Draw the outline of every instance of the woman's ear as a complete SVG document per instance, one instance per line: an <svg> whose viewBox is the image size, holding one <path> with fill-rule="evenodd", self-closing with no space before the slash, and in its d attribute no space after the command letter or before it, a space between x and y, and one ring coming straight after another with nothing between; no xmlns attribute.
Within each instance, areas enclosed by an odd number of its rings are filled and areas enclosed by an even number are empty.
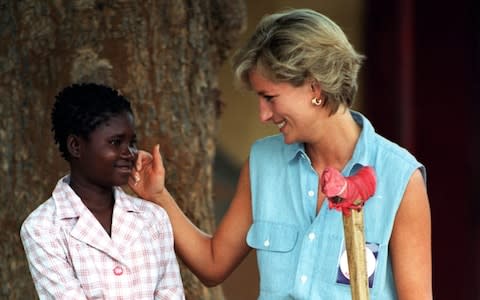
<svg viewBox="0 0 480 300"><path fill-rule="evenodd" d="M78 136L76 135L72 135L72 134L67 137L67 148L71 158L79 158L80 156L80 141Z"/></svg>
<svg viewBox="0 0 480 300"><path fill-rule="evenodd" d="M313 95L314 98L321 99L322 94L322 90L318 81L314 80L312 80L311 83L311 88Z"/></svg>

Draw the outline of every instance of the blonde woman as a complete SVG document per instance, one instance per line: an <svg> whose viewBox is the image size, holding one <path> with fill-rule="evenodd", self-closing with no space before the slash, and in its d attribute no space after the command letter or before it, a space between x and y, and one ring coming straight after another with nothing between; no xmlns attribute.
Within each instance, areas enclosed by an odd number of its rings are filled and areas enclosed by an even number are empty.
<svg viewBox="0 0 480 300"><path fill-rule="evenodd" d="M378 135L366 117L350 109L357 90L357 75L363 59L353 48L339 26L322 14L308 9L298 9L277 13L264 17L245 46L238 51L234 59L235 74L237 79L258 95L259 115L262 122L276 124L280 134L267 137L255 142L241 172L236 193L216 232L211 235L202 232L188 220L164 186L164 171L158 147L153 150L153 162L144 152L137 164L137 183L131 186L140 196L158 204L166 210L173 225L176 252L187 265L206 285L213 286L222 282L252 249L256 251L260 280L259 299L350 299L351 295L348 276L343 260L345 252L341 213L329 209L319 185L319 176L326 167L334 167L347 176L353 174L359 167L368 165L374 168L377 176L376 194L366 204L364 209L370 292L370 299L431 299L431 227L429 205L425 183L425 168L406 150Z"/></svg>

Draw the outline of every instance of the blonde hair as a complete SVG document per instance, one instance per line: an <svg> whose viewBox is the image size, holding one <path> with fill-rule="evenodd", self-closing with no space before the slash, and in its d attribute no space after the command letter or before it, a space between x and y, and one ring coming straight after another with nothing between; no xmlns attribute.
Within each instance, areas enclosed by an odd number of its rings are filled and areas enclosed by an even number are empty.
<svg viewBox="0 0 480 300"><path fill-rule="evenodd" d="M254 69L260 69L263 75L275 82L288 82L295 86L299 86L310 80L317 81L322 89L322 96L325 103L332 113L336 112L340 104L344 104L348 107L352 106L357 89L357 75L363 61L364 57L356 52L339 26L327 17L315 11L308 9L293 9L269 15L262 18L255 31L244 47L238 50L233 59L234 74L237 81L244 84L247 88L251 88L249 80L249 72Z"/></svg>

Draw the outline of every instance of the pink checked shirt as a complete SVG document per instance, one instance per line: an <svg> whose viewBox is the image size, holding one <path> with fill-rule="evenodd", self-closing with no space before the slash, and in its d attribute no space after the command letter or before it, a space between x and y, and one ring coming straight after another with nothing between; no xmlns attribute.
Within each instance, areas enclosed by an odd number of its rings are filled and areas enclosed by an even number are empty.
<svg viewBox="0 0 480 300"><path fill-rule="evenodd" d="M185 299L178 265L174 251L172 229L167 215L163 209L149 202L129 196L119 188L115 188L115 202L113 214L111 238L69 185L69 175L58 181L51 198L35 209L24 222L21 229L21 236L32 276L40 299Z"/></svg>

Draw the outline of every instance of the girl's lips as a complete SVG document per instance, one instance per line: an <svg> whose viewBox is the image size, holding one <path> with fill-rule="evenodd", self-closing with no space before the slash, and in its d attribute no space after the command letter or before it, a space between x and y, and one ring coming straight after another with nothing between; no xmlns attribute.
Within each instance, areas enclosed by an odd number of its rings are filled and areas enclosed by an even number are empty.
<svg viewBox="0 0 480 300"><path fill-rule="evenodd" d="M117 169L123 173L131 173L133 168L133 165L118 165L114 167L118 168Z"/></svg>

